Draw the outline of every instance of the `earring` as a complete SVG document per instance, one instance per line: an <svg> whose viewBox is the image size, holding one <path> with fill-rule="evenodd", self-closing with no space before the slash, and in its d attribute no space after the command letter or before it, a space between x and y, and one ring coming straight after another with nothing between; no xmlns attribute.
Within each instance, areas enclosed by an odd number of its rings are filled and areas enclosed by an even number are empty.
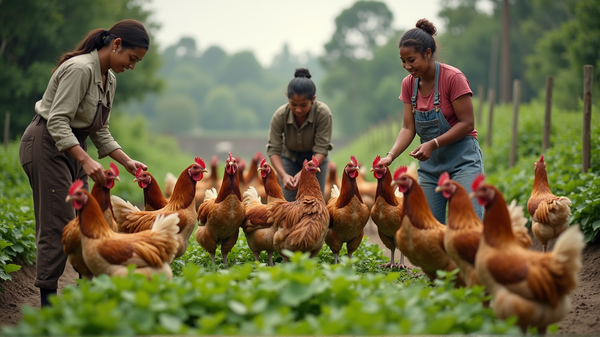
<svg viewBox="0 0 600 337"><path fill-rule="evenodd" d="M116 51L116 49L113 49L113 53L117 52Z"/></svg>

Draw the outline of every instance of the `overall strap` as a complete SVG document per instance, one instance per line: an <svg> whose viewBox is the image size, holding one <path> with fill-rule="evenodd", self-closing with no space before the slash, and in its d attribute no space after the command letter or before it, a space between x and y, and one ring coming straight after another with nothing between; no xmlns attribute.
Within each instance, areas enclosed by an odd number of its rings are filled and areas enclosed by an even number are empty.
<svg viewBox="0 0 600 337"><path fill-rule="evenodd" d="M439 73L440 67L439 63L435 60L435 71L434 94L434 107L438 107L441 105L440 100L440 96L438 88ZM415 112L418 90L418 86L420 78L420 77L415 79L414 85L413 94L411 98L411 104L413 108L413 114Z"/></svg>
<svg viewBox="0 0 600 337"><path fill-rule="evenodd" d="M434 93L434 107L436 107L440 106L440 100L438 88L438 83L440 66L438 62L436 60L435 62L435 74Z"/></svg>

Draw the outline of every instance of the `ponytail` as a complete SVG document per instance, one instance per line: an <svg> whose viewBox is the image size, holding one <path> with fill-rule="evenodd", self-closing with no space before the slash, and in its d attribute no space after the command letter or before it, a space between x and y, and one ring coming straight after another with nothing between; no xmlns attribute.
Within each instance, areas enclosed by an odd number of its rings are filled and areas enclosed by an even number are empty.
<svg viewBox="0 0 600 337"><path fill-rule="evenodd" d="M149 36L143 25L139 21L128 19L116 23L110 30L99 28L92 31L80 42L74 51L68 52L61 56L56 67L53 72L64 62L73 57L89 53L94 50L98 50L110 44L110 42L117 38L121 38L123 48L141 48L148 49L150 42Z"/></svg>

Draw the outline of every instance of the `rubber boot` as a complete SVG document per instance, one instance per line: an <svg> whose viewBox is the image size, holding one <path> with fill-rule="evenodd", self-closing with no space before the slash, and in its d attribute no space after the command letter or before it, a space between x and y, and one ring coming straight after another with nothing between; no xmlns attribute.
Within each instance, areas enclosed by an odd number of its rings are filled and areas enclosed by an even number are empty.
<svg viewBox="0 0 600 337"><path fill-rule="evenodd" d="M48 300L49 295L53 294L56 295L57 293L57 289L50 289L40 288L40 295L41 303L41 307L47 306L51 305L50 304Z"/></svg>

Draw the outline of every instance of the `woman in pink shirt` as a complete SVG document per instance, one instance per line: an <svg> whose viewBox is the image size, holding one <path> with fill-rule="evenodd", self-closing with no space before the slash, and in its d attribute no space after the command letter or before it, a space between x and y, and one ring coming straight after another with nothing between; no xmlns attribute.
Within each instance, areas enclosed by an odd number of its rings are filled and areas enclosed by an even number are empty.
<svg viewBox="0 0 600 337"><path fill-rule="evenodd" d="M419 160L419 182L424 192L431 211L438 221L445 224L446 216L446 200L441 194L435 192L440 175L444 172L448 172L451 179L457 181L470 193L471 184L476 175L483 173L482 153L477 140L477 132L474 128L474 116L469 82L461 71L449 65L439 63L433 59L437 47L433 36L436 32L435 26L424 18L417 22L416 27L406 32L401 38L399 44L399 52L403 66L410 74L404 78L400 98L404 103L404 117L403 126L392 149L381 162L388 165L397 157L408 148L417 133L422 143L408 154ZM473 199L473 205L478 216L482 218L484 208Z"/></svg>

